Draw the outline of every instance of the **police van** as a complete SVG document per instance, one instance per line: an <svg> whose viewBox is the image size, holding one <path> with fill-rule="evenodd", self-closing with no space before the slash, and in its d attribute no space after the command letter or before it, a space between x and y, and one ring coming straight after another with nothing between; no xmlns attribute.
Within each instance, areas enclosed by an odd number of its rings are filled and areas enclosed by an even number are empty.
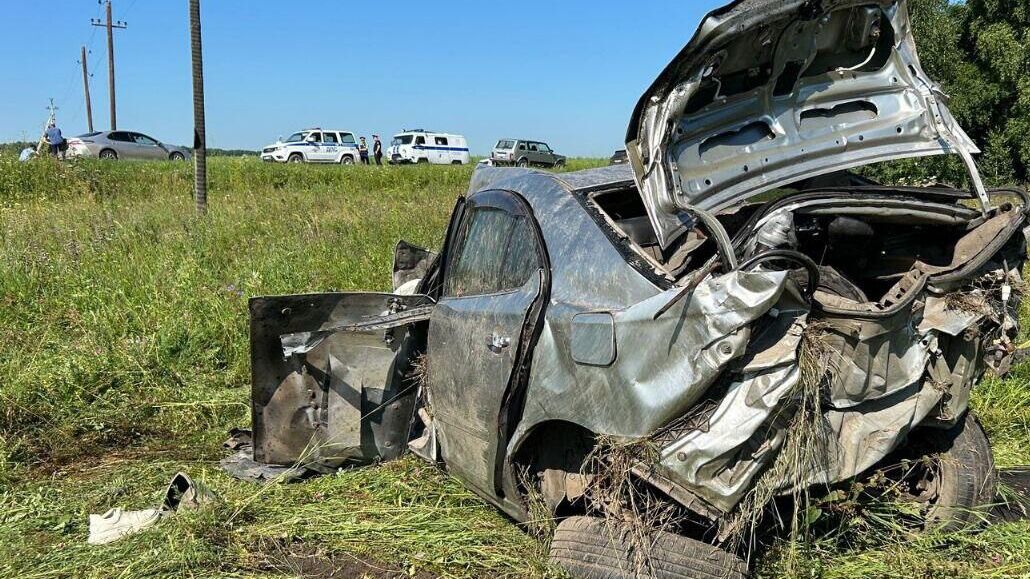
<svg viewBox="0 0 1030 579"><path fill-rule="evenodd" d="M470 164L470 153L465 137L460 135L432 132L419 129L404 131L394 136L387 152L387 161L392 164L424 163L439 164Z"/></svg>
<svg viewBox="0 0 1030 579"><path fill-rule="evenodd" d="M284 140L280 138L276 143L262 149L261 160L268 162L311 163L339 163L347 165L353 164L359 160L358 146L353 132L337 130L326 130L319 128L313 128L296 132Z"/></svg>

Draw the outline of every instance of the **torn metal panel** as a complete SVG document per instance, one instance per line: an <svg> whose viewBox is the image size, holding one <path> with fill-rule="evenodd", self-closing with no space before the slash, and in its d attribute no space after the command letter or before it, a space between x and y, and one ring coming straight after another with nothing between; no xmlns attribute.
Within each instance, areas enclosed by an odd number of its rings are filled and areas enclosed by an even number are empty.
<svg viewBox="0 0 1030 579"><path fill-rule="evenodd" d="M427 302L423 296L396 296L388 294L355 293L349 294L317 294L251 299L252 405L255 461L280 465L311 464L337 465L350 461L360 462L398 455L404 447L414 400L414 387L410 382L410 353L419 340L418 329L410 325L418 319L398 318L389 312L409 307L416 311ZM315 333L286 339L286 344L299 343L286 354L281 336L316 327Z"/></svg>
<svg viewBox="0 0 1030 579"><path fill-rule="evenodd" d="M577 310L552 306L548 310L540 344L533 361L534 372L528 386L525 412L509 449L517 448L521 439L535 424L550 420L561 420L578 424L596 433L626 438L643 437L687 411L706 391L728 365L743 355L750 335L750 325L770 310L783 292L786 272L737 272L707 279L663 316L654 321L654 313L677 293L677 289L668 290L624 309L612 312L617 354L615 361L608 368L573 362L570 338Z"/></svg>
<svg viewBox="0 0 1030 579"><path fill-rule="evenodd" d="M707 428L692 430L662 449L659 461L659 472L666 478L685 488L711 506L723 512L729 511L750 490L756 476L773 461L785 435L783 425L776 422L778 413L783 413L784 399L792 393L800 378L797 351L806 324L807 312L793 310L781 313L766 331L766 346L749 353L749 359L740 371L739 378L732 381L713 412L706 420Z"/></svg>

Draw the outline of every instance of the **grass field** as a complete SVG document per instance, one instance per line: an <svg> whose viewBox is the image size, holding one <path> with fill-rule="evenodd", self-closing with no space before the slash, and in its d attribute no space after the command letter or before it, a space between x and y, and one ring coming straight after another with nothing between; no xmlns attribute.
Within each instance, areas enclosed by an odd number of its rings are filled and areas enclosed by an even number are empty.
<svg viewBox="0 0 1030 579"><path fill-rule="evenodd" d="M210 214L196 218L190 197L191 169L187 163L20 163L0 157L0 577L331 576L359 576L357 559L406 573L469 577L558 575L546 566L543 546L447 476L412 459L347 471L302 484L257 488L229 479L217 466L227 429L248 424L247 298L257 295L331 290L388 289L392 247L398 238L437 247L455 198L466 190L470 167L370 167L269 166L252 160L215 158L210 165ZM981 577L1030 576L1030 524L998 525L981 534L920 537L888 536L869 521L856 522L869 527L868 540L843 545L830 537L779 547L760 562L763 575L818 577ZM140 508L157 504L162 487L178 469L208 483L224 500L215 510L181 515L139 535L105 547L86 546L87 515L116 506ZM1030 463L1030 368L1022 367L1006 380L989 380L977 391L974 404L991 434L999 465ZM579 159L571 169L603 163Z"/></svg>

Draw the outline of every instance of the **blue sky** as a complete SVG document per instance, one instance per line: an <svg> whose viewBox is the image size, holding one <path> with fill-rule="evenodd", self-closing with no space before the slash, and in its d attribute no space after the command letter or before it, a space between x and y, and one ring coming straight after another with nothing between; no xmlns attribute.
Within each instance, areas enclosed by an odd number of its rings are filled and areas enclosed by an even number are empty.
<svg viewBox="0 0 1030 579"><path fill-rule="evenodd" d="M424 128L466 134L473 153L486 153L499 136L545 139L561 152L575 156L606 156L622 143L628 117L638 97L676 52L688 41L703 14L721 2L708 0L500 2L420 1L338 1L202 0L209 147L255 149L301 127L326 126L386 137L403 128ZM105 34L88 23L104 13L96 0L55 0L44 2L5 2L6 27L0 38L0 82L5 94L0 101L0 141L36 139L46 116L48 98L56 99L59 122L66 135L86 132L86 118L78 57L81 44L88 44L95 127L105 129L109 125ZM187 0L114 0L114 18L128 21L129 29L116 32L118 128L140 130L169 143L190 144L192 124Z"/></svg>

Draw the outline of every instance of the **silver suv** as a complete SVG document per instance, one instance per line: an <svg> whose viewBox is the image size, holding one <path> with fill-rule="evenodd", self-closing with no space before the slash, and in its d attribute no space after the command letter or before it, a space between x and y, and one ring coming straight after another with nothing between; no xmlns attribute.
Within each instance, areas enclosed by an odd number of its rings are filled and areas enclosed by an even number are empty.
<svg viewBox="0 0 1030 579"><path fill-rule="evenodd" d="M542 142L517 139L500 139L491 152L491 160L493 165L515 165L521 167L538 166L560 168L565 165L566 157L555 153L547 144Z"/></svg>

